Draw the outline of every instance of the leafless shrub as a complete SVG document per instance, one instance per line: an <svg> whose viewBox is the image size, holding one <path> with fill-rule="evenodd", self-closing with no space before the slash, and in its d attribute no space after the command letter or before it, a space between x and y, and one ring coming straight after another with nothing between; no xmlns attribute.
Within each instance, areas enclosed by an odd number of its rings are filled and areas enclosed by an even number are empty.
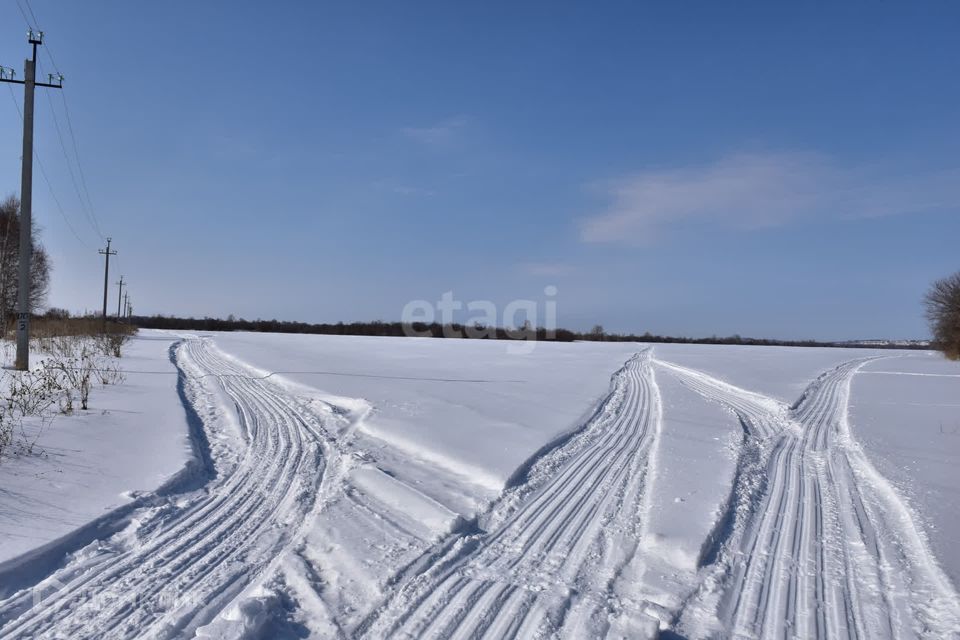
<svg viewBox="0 0 960 640"><path fill-rule="evenodd" d="M8 450L13 440L14 428L14 422L10 418L6 406L0 406L0 461Z"/></svg>
<svg viewBox="0 0 960 640"><path fill-rule="evenodd" d="M64 395L62 408L65 413L72 412L75 393L80 402L81 410L87 410L94 372L99 368L98 351L92 341L82 338L61 338L50 342L53 349L47 362L49 368L59 373L64 383Z"/></svg>
<svg viewBox="0 0 960 640"><path fill-rule="evenodd" d="M43 415L56 405L64 390L64 385L59 371L46 366L46 362L42 362L35 370L15 373L9 376L7 403L9 409L23 415Z"/></svg>
<svg viewBox="0 0 960 640"><path fill-rule="evenodd" d="M32 451L40 434L58 413L72 414L78 403L81 410L89 409L90 394L95 384L107 385L120 384L125 380L119 364L122 348L137 329L127 325L103 322L100 318L70 318L63 314L55 314L37 323L32 345L33 351L45 354L34 370L22 372L0 371L0 459L11 452L28 453ZM4 340L1 344L10 360L12 345ZM31 416L30 428L24 431L24 420Z"/></svg>
<svg viewBox="0 0 960 640"><path fill-rule="evenodd" d="M95 339L100 351L105 355L117 358L122 357L122 346L130 340L130 335L125 333L113 332L106 332L97 335Z"/></svg>
<svg viewBox="0 0 960 640"><path fill-rule="evenodd" d="M27 455L32 453L40 435L53 420L56 413L55 409L61 401L64 391L58 372L42 364L32 371L18 372L4 372L0 378L0 386L6 393L0 406L0 459L10 453ZM24 428L24 422L27 417L39 418L30 435Z"/></svg>
<svg viewBox="0 0 960 640"><path fill-rule="evenodd" d="M125 381L125 377L118 364L109 360L101 360L94 372L99 383L104 386L111 385L120 384Z"/></svg>

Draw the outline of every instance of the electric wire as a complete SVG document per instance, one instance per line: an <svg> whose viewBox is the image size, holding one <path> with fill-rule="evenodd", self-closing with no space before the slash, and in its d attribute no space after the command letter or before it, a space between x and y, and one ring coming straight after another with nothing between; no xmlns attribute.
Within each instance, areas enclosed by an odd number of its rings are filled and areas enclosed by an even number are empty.
<svg viewBox="0 0 960 640"><path fill-rule="evenodd" d="M86 249L93 249L76 231L65 212L59 199L56 194L38 153L34 147L33 155L42 176L57 209L71 233ZM10 95L22 123L23 119L23 115L12 88L8 85Z"/></svg>
<svg viewBox="0 0 960 640"><path fill-rule="evenodd" d="M67 166L72 185L79 201L82 209L95 232L100 236L100 231L85 202L80 189L67 149L56 113L50 92L45 92L49 101L53 123Z"/></svg>
<svg viewBox="0 0 960 640"><path fill-rule="evenodd" d="M65 89L61 88L60 93L64 111L67 132L70 138L73 154L73 160L76 164L79 178L79 189L77 186L71 162L62 134L56 114L52 98L48 95L56 129L65 157L70 174L82 208L95 233L101 240L105 239L100 226L91 198L79 152L79 146L72 122ZM14 0L28 29L40 29L38 20L29 0L23 0L23 6L19 0ZM47 43L42 48L56 74L62 75L56 62L50 47ZM42 61L37 60L38 68L42 67ZM24 4L28 11L23 11Z"/></svg>

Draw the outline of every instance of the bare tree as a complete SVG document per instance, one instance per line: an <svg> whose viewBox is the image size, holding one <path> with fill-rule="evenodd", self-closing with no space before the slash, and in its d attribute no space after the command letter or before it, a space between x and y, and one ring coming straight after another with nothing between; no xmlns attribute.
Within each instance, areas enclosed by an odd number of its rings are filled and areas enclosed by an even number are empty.
<svg viewBox="0 0 960 640"><path fill-rule="evenodd" d="M4 335L9 320L17 312L19 255L20 241L20 203L16 197L12 196L0 203L0 304L2 308ZM50 269L51 265L49 256L40 242L36 224L32 231L33 256L31 261L30 306L32 312L44 307L49 289Z"/></svg>
<svg viewBox="0 0 960 640"><path fill-rule="evenodd" d="M960 358L960 271L952 275L934 282L925 297L926 315L929 322L935 345L942 351L946 357L955 360Z"/></svg>

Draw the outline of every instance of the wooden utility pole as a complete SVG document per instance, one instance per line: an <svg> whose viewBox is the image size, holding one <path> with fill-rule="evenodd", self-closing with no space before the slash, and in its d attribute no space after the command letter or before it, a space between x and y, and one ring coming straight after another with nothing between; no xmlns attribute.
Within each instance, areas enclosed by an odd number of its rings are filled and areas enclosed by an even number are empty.
<svg viewBox="0 0 960 640"><path fill-rule="evenodd" d="M117 319L120 320L121 318L121 308L123 296L123 288L124 282L122 274L120 280L116 283L118 286L118 304Z"/></svg>
<svg viewBox="0 0 960 640"><path fill-rule="evenodd" d="M36 82L37 47L42 44L43 32L30 29L28 33L28 41L32 46L32 58L25 61L24 80L16 80L14 70L0 67L0 81L24 85L22 168L20 202L20 236L18 278L17 346L15 368L19 370L27 370L29 365L30 282L32 253L32 187L34 96L35 87L62 88L63 76L50 74L47 83Z"/></svg>
<svg viewBox="0 0 960 640"><path fill-rule="evenodd" d="M107 314L108 294L109 272L109 259L111 255L115 255L117 254L116 250L111 251L110 247L112 239L108 237L106 249L101 249L97 252L105 256L105 265L103 303L102 314L105 324L106 322Z"/></svg>

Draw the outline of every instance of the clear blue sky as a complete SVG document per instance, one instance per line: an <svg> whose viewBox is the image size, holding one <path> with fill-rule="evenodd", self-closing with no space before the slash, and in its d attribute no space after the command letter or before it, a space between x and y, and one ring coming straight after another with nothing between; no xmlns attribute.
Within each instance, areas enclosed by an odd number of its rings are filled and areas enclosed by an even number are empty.
<svg viewBox="0 0 960 640"><path fill-rule="evenodd" d="M460 300L542 299L545 285L557 285L560 324L580 329L600 322L610 330L694 335L729 334L799 338L926 337L920 298L931 280L960 268L960 4L947 2L897 3L558 3L33 2L33 7L61 73L95 215L119 252L117 266L130 282L137 312L325 321L398 318L406 301L452 292ZM99 309L102 283L101 241L83 214L51 116L51 100L72 155L61 96L38 94L37 149L65 213L83 242L72 235L38 174L34 208L55 265L50 303L76 310ZM0 195L19 191L20 121L6 86L0 87ZM25 24L14 0L0 3L0 65L22 69Z"/></svg>

